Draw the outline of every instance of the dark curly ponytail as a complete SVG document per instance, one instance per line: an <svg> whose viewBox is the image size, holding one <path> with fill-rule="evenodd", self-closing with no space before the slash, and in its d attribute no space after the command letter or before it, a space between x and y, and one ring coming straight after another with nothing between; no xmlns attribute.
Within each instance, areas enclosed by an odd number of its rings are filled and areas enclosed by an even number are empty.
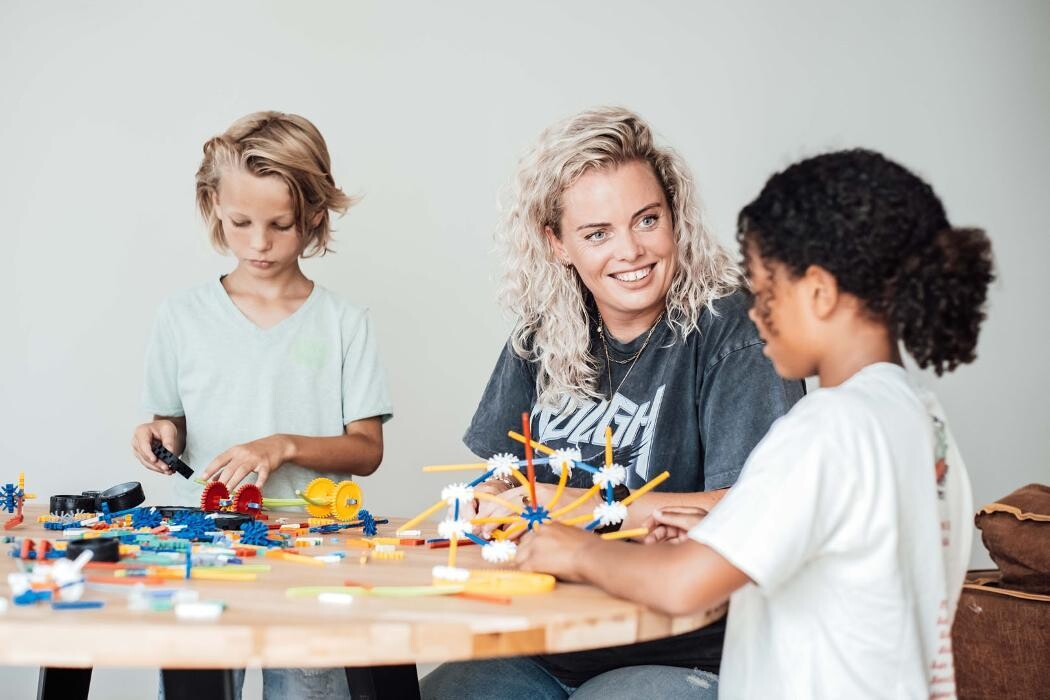
<svg viewBox="0 0 1050 700"><path fill-rule="evenodd" d="M973 360L989 284L994 278L991 244L982 230L951 228L941 203L929 185L908 170L877 153L859 149L826 154L804 160L771 177L758 197L740 212L737 237L742 249L754 244L761 259L780 261L797 276L814 264L833 274L841 289L861 299L870 313L885 322L921 367L932 367L938 375Z"/></svg>

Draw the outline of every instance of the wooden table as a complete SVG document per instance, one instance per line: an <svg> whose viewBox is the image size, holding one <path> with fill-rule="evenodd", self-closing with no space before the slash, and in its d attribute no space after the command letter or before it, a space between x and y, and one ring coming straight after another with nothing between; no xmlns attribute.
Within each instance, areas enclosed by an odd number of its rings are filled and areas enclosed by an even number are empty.
<svg viewBox="0 0 1050 700"><path fill-rule="evenodd" d="M257 559L273 567L254 582L171 581L174 586L189 586L199 591L202 600L223 600L228 608L219 620L212 622L177 621L172 612L132 612L122 594L87 591L83 599L104 600L104 609L57 611L45 603L29 606L11 606L0 620L0 665L76 668L105 667L162 667L168 669L221 669L251 667L364 667L572 651L645 641L692 631L721 618L724 607L690 616L670 617L608 595L591 586L559 583L552 593L515 597L509 606L454 597L394 598L356 597L350 606L323 604L314 599L289 599L284 592L291 586L338 586L349 580L375 585L430 585L432 565L445 563L448 550L404 546L405 560L373 560L361 565L360 550L345 547L345 533L335 534L339 542L301 550L309 555L344 549L348 557L341 563L320 568L271 559ZM25 506L25 523L5 535L52 539L61 534L35 522L46 509L35 504ZM457 564L470 568L492 568L481 559L478 546L460 547ZM16 570L16 561L5 553L0 559L0 574ZM380 526L379 536L392 535L403 519ZM297 513L274 513L271 517L282 515L300 519ZM349 530L350 537L360 537L360 530ZM423 536L436 536L430 529Z"/></svg>

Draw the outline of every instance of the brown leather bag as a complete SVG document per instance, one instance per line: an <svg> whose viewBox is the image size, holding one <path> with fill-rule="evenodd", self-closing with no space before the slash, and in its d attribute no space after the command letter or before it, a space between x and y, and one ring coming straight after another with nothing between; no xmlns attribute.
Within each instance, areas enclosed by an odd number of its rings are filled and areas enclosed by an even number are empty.
<svg viewBox="0 0 1050 700"><path fill-rule="evenodd" d="M1030 483L996 502L983 507L975 516L975 524L981 531L984 545L1002 573L1001 583L1005 587L1033 594L1050 594L1050 486Z"/></svg>

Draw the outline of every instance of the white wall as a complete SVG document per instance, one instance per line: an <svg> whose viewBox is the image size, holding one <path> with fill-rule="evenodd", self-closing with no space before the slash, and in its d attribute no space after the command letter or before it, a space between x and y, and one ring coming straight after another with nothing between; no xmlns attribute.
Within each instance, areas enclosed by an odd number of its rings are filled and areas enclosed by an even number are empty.
<svg viewBox="0 0 1050 700"><path fill-rule="evenodd" d="M314 121L328 138L338 183L366 198L338 226L339 253L306 265L309 276L372 309L396 405L383 469L363 483L369 507L382 514L410 514L432 500L443 479L419 475L420 464L466 458L459 440L509 326L494 303L494 261L490 254L498 191L513 173L516 158L547 123L587 106L614 102L639 110L686 158L698 176L712 227L731 246L735 214L773 170L822 149L858 145L879 149L928 176L944 199L953 222L986 227L995 245L1001 279L994 289L976 364L936 383L966 455L978 501L985 502L1028 482L1050 480L1050 374L1046 369L1049 237L1043 212L1049 187L1050 6L1041 2L893 2L507 3L40 3L9 0L0 5L0 238L6 259L0 281L0 439L3 481L25 469L30 489L46 495L140 479L152 501L165 500L166 480L139 468L128 450L131 428L144 417L138 407L142 354L151 314L164 296L230 268L230 262L210 251L193 207L193 178L203 141L248 111L271 108L301 113ZM139 697L152 694L151 673L98 671L95 697ZM31 692L35 671L0 669L0 682Z"/></svg>

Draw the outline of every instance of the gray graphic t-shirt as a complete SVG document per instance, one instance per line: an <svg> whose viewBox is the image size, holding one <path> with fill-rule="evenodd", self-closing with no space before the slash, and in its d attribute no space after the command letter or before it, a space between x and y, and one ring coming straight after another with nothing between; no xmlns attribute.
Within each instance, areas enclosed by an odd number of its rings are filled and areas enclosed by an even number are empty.
<svg viewBox="0 0 1050 700"><path fill-rule="evenodd" d="M703 312L697 332L675 339L669 326L661 322L628 375L629 364L612 363L612 387L619 387L611 399L594 399L574 407L542 408L535 406L535 367L504 346L463 442L483 459L501 451L521 455L523 446L507 437L508 430L520 430L521 412L530 412L533 438L553 448L577 447L590 464L599 465L603 460L606 425L612 427L614 460L628 469L628 486L633 489L667 469L671 475L657 490L673 492L697 492L731 487L749 454L771 425L805 394L803 382L781 380L762 351L762 341L746 313L752 298L745 291L738 291L713 303L716 313ZM542 657L542 661L565 683L575 687L597 674L623 666L653 664L697 667L717 673L725 625L717 624L686 635L624 647ZM627 344L606 336L613 360L632 357L645 340L645 334ZM608 398L609 387L601 341L592 322L591 354L601 360L599 393ZM589 473L573 469L570 486L590 488ZM537 479L547 482L558 481L547 465L536 465Z"/></svg>

